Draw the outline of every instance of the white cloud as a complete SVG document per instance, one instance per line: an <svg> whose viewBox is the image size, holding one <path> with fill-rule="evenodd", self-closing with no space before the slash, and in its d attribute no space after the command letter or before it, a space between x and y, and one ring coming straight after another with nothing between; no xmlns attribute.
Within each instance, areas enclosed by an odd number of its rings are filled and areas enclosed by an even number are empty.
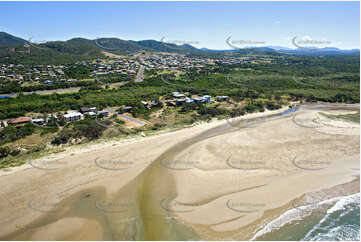
<svg viewBox="0 0 361 242"><path fill-rule="evenodd" d="M282 22L278 21L275 21L272 23L276 24L280 24Z"/></svg>

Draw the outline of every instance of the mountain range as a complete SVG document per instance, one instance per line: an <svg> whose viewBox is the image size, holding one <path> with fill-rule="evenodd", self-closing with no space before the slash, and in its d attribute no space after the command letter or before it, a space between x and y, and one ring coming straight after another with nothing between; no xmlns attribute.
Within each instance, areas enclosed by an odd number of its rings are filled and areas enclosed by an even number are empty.
<svg viewBox="0 0 361 242"><path fill-rule="evenodd" d="M151 40L143 40L139 41L127 40L123 40L116 38L99 38L92 40L81 38L75 38L65 41L49 41L40 44L36 44L4 32L0 32L0 62L4 58L8 61L14 61L21 59L32 62L37 60L41 62L51 58L52 62L63 61L82 60L97 57L104 57L104 51L116 54L129 54L137 52L161 52L185 54L192 54L205 55L235 53L246 54L250 53L255 54L291 54L314 55L328 55L351 54L359 54L360 49L347 50L343 50L336 48L328 47L317 49L303 49L305 48L292 49L280 46L253 47L251 46L244 49L215 50L204 48L196 48L188 44L178 45L161 41Z"/></svg>

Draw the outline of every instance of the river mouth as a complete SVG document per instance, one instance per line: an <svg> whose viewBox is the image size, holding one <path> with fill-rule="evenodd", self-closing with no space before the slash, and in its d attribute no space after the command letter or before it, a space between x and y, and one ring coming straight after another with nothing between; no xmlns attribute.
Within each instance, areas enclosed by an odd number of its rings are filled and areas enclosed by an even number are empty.
<svg viewBox="0 0 361 242"><path fill-rule="evenodd" d="M245 129L256 127L260 123L272 120L290 117L296 112L309 109L332 110L339 109L344 111L345 106L312 106L312 104L304 104L292 108L282 113L261 118L248 119L246 124L243 120L231 124L227 123L214 127L178 143L161 153L144 171L115 193L107 194L106 188L101 186L80 191L56 203L40 203L43 201L33 201L28 205L32 208L44 213L41 217L13 233L1 238L1 240L26 240L31 239L33 235L42 231L50 225L67 218L77 217L83 219L85 224L97 223L102 238L97 238L94 231L93 237L102 240L198 240L202 238L192 226L178 216L190 212L199 205L183 206L184 204L177 203L177 182L174 176L175 172L183 172L188 170L173 170L166 161L176 160L177 155L195 145L211 138ZM241 204L235 200L228 199L231 208L235 211L242 211L244 216L244 211L253 212L261 208L249 205L244 210L245 203ZM263 183L254 184L254 187L262 187ZM237 192L236 190L223 194L221 196ZM59 235L62 240L72 237L63 237ZM186 163L182 168L189 168ZM351 106L351 110L357 108ZM91 236L92 231L88 231Z"/></svg>

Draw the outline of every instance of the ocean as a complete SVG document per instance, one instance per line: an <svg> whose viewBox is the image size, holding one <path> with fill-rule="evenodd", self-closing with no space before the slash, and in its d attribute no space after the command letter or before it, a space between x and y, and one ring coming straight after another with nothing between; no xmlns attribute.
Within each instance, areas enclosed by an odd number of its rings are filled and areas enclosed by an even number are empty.
<svg viewBox="0 0 361 242"><path fill-rule="evenodd" d="M352 194L354 195L333 198L320 202L290 209L277 218L270 222L263 228L256 233L252 240L260 241L265 240L283 240L306 241L323 241L327 240L336 241L360 241L360 194Z"/></svg>

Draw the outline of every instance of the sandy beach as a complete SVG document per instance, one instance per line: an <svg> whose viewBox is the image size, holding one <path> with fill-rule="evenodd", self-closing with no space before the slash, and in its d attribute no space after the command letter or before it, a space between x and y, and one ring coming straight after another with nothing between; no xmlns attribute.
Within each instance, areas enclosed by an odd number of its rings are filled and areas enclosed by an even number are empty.
<svg viewBox="0 0 361 242"><path fill-rule="evenodd" d="M359 185L360 163L360 125L340 120L332 120L319 113L342 114L360 111L358 106L326 104L328 105L303 105L295 112L280 116L288 107L278 110L252 114L230 120L221 120L171 132L151 136L118 141L112 141L84 146L73 146L63 152L40 158L10 171L0 171L0 180L3 185L0 189L0 240L7 240L224 240L249 240L256 234L260 227L289 208L306 194L338 187L332 196L353 194L359 191ZM340 184L353 184L346 187L340 188Z"/></svg>

